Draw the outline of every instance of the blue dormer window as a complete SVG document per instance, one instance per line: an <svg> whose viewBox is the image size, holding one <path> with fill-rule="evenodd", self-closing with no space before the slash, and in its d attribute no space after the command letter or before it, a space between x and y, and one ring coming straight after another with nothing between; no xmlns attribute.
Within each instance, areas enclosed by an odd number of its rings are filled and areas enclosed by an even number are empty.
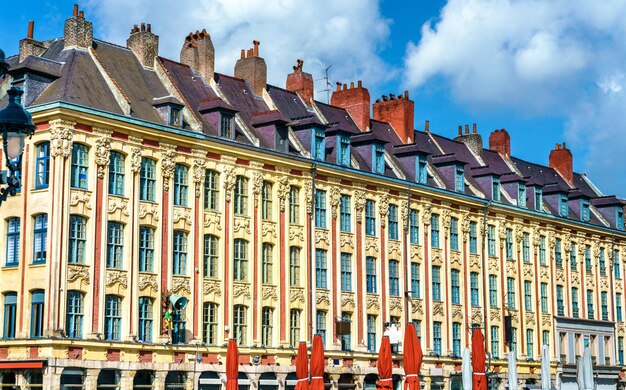
<svg viewBox="0 0 626 390"><path fill-rule="evenodd" d="M182 109L179 107L170 106L169 119L169 125L171 126L178 127L182 127Z"/></svg>
<svg viewBox="0 0 626 390"><path fill-rule="evenodd" d="M427 161L425 156L419 155L416 159L416 182L424 184L428 183L427 182Z"/></svg>
<svg viewBox="0 0 626 390"><path fill-rule="evenodd" d="M581 220L584 222L589 222L590 220L590 205L588 200L583 199L582 201L581 199Z"/></svg>
<svg viewBox="0 0 626 390"><path fill-rule="evenodd" d="M384 156L384 150L383 146L379 145L374 145L373 148L373 172L381 174L384 174L385 167Z"/></svg>
<svg viewBox="0 0 626 390"><path fill-rule="evenodd" d="M289 147L288 132L287 128L283 127L278 127L276 128L275 137L275 146L276 150L286 153L290 152L289 151Z"/></svg>
<svg viewBox="0 0 626 390"><path fill-rule="evenodd" d="M535 210L540 211L542 211L542 205L543 201L542 196L542 189L537 187L535 187L534 194L534 199L535 205L534 203Z"/></svg>
<svg viewBox="0 0 626 390"><path fill-rule="evenodd" d="M232 139L234 131L233 132L234 117L232 114L226 113L221 113L220 118L220 137Z"/></svg>
<svg viewBox="0 0 626 390"><path fill-rule="evenodd" d="M518 206L521 207L525 208L527 207L526 198L526 184L524 183L518 183Z"/></svg>
<svg viewBox="0 0 626 390"><path fill-rule="evenodd" d="M318 160L325 160L325 133L323 129L314 128L313 131L313 136L312 149L311 153L313 159Z"/></svg>
<svg viewBox="0 0 626 390"><path fill-rule="evenodd" d="M493 176L492 179L492 200L498 202L500 202L500 178L498 177Z"/></svg>
<svg viewBox="0 0 626 390"><path fill-rule="evenodd" d="M565 217L569 216L568 200L567 195L563 194L561 194L559 200L559 210L560 216Z"/></svg>
<svg viewBox="0 0 626 390"><path fill-rule="evenodd" d="M338 138L337 162L340 165L346 166L350 166L350 138L346 135L339 135Z"/></svg>
<svg viewBox="0 0 626 390"><path fill-rule="evenodd" d="M455 190L458 192L464 192L465 188L464 187L464 168L461 164L456 166L455 175Z"/></svg>
<svg viewBox="0 0 626 390"><path fill-rule="evenodd" d="M623 208L619 207L618 207L616 211L616 227L619 229L624 230L625 226L624 216L624 212Z"/></svg>

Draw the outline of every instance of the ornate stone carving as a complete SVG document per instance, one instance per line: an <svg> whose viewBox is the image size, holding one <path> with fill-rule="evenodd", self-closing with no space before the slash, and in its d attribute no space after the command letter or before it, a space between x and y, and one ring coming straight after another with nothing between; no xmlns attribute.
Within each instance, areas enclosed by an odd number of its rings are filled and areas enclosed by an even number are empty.
<svg viewBox="0 0 626 390"><path fill-rule="evenodd" d="M266 300L277 301L278 299L277 291L276 286L262 286L262 288L261 295L263 300Z"/></svg>
<svg viewBox="0 0 626 390"><path fill-rule="evenodd" d="M186 207L179 207L175 206L173 210L173 217L172 219L173 223L177 223L182 220L184 220L185 224L191 224L192 221L191 216L191 209Z"/></svg>
<svg viewBox="0 0 626 390"><path fill-rule="evenodd" d="M316 290L316 304L320 304L324 303L328 305L330 305L329 291L325 290Z"/></svg>
<svg viewBox="0 0 626 390"><path fill-rule="evenodd" d="M337 219L339 210L339 206L341 195L339 188L339 187L335 186L331 186L329 190L329 199L331 207L331 211L332 219Z"/></svg>
<svg viewBox="0 0 626 390"><path fill-rule="evenodd" d="M378 310L380 309L380 305L378 295L371 294L367 294L366 303L366 308L369 309L373 309Z"/></svg>
<svg viewBox="0 0 626 390"><path fill-rule="evenodd" d="M132 147L131 150L130 155L130 159L131 171L136 173L140 171L141 169L142 153L142 149L139 147Z"/></svg>
<svg viewBox="0 0 626 390"><path fill-rule="evenodd" d="M600 287L605 290L609 288L608 278L606 277L601 277L600 280Z"/></svg>
<svg viewBox="0 0 626 390"><path fill-rule="evenodd" d="M541 266L540 267L540 274L542 279L549 279L549 268L547 265L543 265Z"/></svg>
<svg viewBox="0 0 626 390"><path fill-rule="evenodd" d="M401 248L400 241L394 240L390 240L388 243L388 254L391 255L392 253L396 253L396 256L400 257L402 254Z"/></svg>
<svg viewBox="0 0 626 390"><path fill-rule="evenodd" d="M242 230L247 233L249 234L251 233L250 226L250 219L246 217L235 217L234 222L233 231L236 233Z"/></svg>
<svg viewBox="0 0 626 390"><path fill-rule="evenodd" d="M91 200L91 194L87 192L78 190L71 190L70 197L69 206L77 206L82 203L86 209L91 210L92 208L90 200Z"/></svg>
<svg viewBox="0 0 626 390"><path fill-rule="evenodd" d="M552 322L552 316L549 314L542 314L541 319L543 328L544 327L550 327Z"/></svg>
<svg viewBox="0 0 626 390"><path fill-rule="evenodd" d="M518 245L522 242L523 237L524 233L523 228L520 226L516 226L515 231L515 240Z"/></svg>
<svg viewBox="0 0 626 390"><path fill-rule="evenodd" d="M525 315L525 323L529 326L534 326L536 322L535 315L533 312L526 312Z"/></svg>
<svg viewBox="0 0 626 390"><path fill-rule="evenodd" d="M129 216L128 205L128 200L124 198L110 197L108 202L108 206L107 210L109 214L113 214L114 213L118 210L120 210L123 215Z"/></svg>
<svg viewBox="0 0 626 390"><path fill-rule="evenodd" d="M481 260L479 256L474 254L470 254L470 267L475 268L480 268L482 267L481 262Z"/></svg>
<svg viewBox="0 0 626 390"><path fill-rule="evenodd" d="M264 221L262 224L261 229L261 233L262 237L268 236L268 235L274 238L278 237L277 236L276 228L276 224L272 222L268 222Z"/></svg>
<svg viewBox="0 0 626 390"><path fill-rule="evenodd" d="M81 279L85 284L89 284L90 280L89 267L85 266L75 265L68 265L67 278L68 282L72 282L76 280Z"/></svg>
<svg viewBox="0 0 626 390"><path fill-rule="evenodd" d="M70 156L72 151L73 129L75 125L75 122L63 120L64 119L56 119L49 122L50 128L49 127L50 135L50 156L55 157L60 156L66 158Z"/></svg>
<svg viewBox="0 0 626 390"><path fill-rule="evenodd" d="M290 291L290 295L289 297L291 302L299 301L303 303L305 302L304 289L300 288L291 288Z"/></svg>
<svg viewBox="0 0 626 390"><path fill-rule="evenodd" d="M432 214L432 211L429 204L426 204L423 208L421 213L424 226L426 227L430 226Z"/></svg>
<svg viewBox="0 0 626 390"><path fill-rule="evenodd" d="M200 197L202 194L202 184L205 174L206 160L202 158L195 158L192 168L192 176L194 184L195 192L195 197Z"/></svg>
<svg viewBox="0 0 626 390"><path fill-rule="evenodd" d="M259 170L255 170L252 174L251 186L252 190L254 203L254 207L258 207L259 196L261 192L263 184L263 173ZM251 163L252 167L258 169L262 168L262 163L256 162Z"/></svg>
<svg viewBox="0 0 626 390"><path fill-rule="evenodd" d="M419 262L421 262L422 256L422 250L421 246L413 244L410 246L411 260Z"/></svg>
<svg viewBox="0 0 626 390"><path fill-rule="evenodd" d="M464 214L462 217L461 224L461 228L463 240L463 242L467 242L468 240L470 229L470 222L469 214Z"/></svg>
<svg viewBox="0 0 626 390"><path fill-rule="evenodd" d="M441 224L444 228L445 232L448 232L450 228L451 213L449 209L443 209L441 213Z"/></svg>
<svg viewBox="0 0 626 390"><path fill-rule="evenodd" d="M98 129L94 128L94 132L101 136L95 139L95 162L97 166L97 174L98 178L103 179L105 174L105 168L109 165L111 145L110 144L111 137L112 131L103 129Z"/></svg>
<svg viewBox="0 0 626 390"><path fill-rule="evenodd" d="M246 284L242 284L236 283L237 284L233 284L233 297L235 298L239 298L237 297L242 296L246 299L251 299L250 286Z"/></svg>
<svg viewBox="0 0 626 390"><path fill-rule="evenodd" d="M386 226L388 212L389 204L389 194L385 191L380 197L378 202L380 218L380 222L382 227Z"/></svg>
<svg viewBox="0 0 626 390"><path fill-rule="evenodd" d="M326 244L330 245L328 234L328 231L323 229L316 229L315 232L315 243L317 244L321 242L322 241L326 242Z"/></svg>
<svg viewBox="0 0 626 390"><path fill-rule="evenodd" d="M356 190L355 192L354 190L354 196L356 219L356 223L361 223L363 218L363 212L366 203L365 192L360 190Z"/></svg>
<svg viewBox="0 0 626 390"><path fill-rule="evenodd" d="M354 248L355 247L353 237L351 234L343 233L341 233L340 238L340 247L342 248L348 246L352 248Z"/></svg>
<svg viewBox="0 0 626 390"><path fill-rule="evenodd" d="M408 220L409 214L409 210L408 201L404 200L400 202L400 215L402 226L406 226Z"/></svg>
<svg viewBox="0 0 626 390"><path fill-rule="evenodd" d="M488 268L489 266L489 273L492 274L497 275L500 269L497 259L491 259L490 258Z"/></svg>
<svg viewBox="0 0 626 390"><path fill-rule="evenodd" d="M203 285L203 294L206 295L213 293L217 296L221 296L222 294L221 285L219 281L217 280L204 280Z"/></svg>
<svg viewBox="0 0 626 390"><path fill-rule="evenodd" d="M554 252L556 245L556 240L555 235L553 231L550 231L548 234L548 244L550 252L550 253L554 253Z"/></svg>
<svg viewBox="0 0 626 390"><path fill-rule="evenodd" d="M501 248L504 247L504 246L506 242L506 233L508 228L510 228L511 227L502 223L499 226L498 230L498 234L500 246Z"/></svg>
<svg viewBox="0 0 626 390"><path fill-rule="evenodd" d="M127 289L128 279L127 275L125 271L107 270L106 273L106 280L105 282L106 286L112 286L118 282L122 288Z"/></svg>
<svg viewBox="0 0 626 390"><path fill-rule="evenodd" d="M556 280L562 282L566 281L565 280L565 273L563 269L561 268L557 268L556 271Z"/></svg>
<svg viewBox="0 0 626 390"><path fill-rule="evenodd" d="M204 222L203 224L205 228L209 228L214 227L218 230L222 230L221 219L221 215L217 213L209 212L204 212Z"/></svg>
<svg viewBox="0 0 626 390"><path fill-rule="evenodd" d="M302 186L303 187L305 200L306 211L307 215L312 213L312 183L311 179L305 179Z"/></svg>
<svg viewBox="0 0 626 390"><path fill-rule="evenodd" d="M140 203L139 212L139 218L142 219L146 217L147 215L151 215L155 222L159 220L158 208L156 204L148 203Z"/></svg>
<svg viewBox="0 0 626 390"><path fill-rule="evenodd" d="M523 274L525 277L529 277L532 278L534 274L534 270L533 269L532 264L525 263L523 267Z"/></svg>
<svg viewBox="0 0 626 390"><path fill-rule="evenodd" d="M576 284L580 283L580 273L576 271L572 271L570 276L572 283Z"/></svg>
<svg viewBox="0 0 626 390"><path fill-rule="evenodd" d="M286 204L289 194L290 190L289 177L285 175L278 178L277 182L278 186L277 190L277 194L279 201L279 209L281 212L285 211Z"/></svg>
<svg viewBox="0 0 626 390"><path fill-rule="evenodd" d="M158 290L158 283L155 275L151 274L141 273L140 272L138 282L138 286L139 290L143 290L149 287L155 292L159 291Z"/></svg>
<svg viewBox="0 0 626 390"><path fill-rule="evenodd" d="M170 180L173 176L176 164L175 160L176 156L176 146L168 144L162 143L160 145L162 152L161 165L161 169L163 180L163 189L169 192Z"/></svg>
<svg viewBox="0 0 626 390"><path fill-rule="evenodd" d="M294 225L290 225L289 228L289 240L298 240L302 242L304 242L304 230L302 226Z"/></svg>
<svg viewBox="0 0 626 390"><path fill-rule="evenodd" d="M444 314L444 310L443 303L439 301L437 302L433 302L433 316L437 316L438 315L443 316Z"/></svg>
<svg viewBox="0 0 626 390"><path fill-rule="evenodd" d="M463 316L463 310L461 305L455 305L452 305L452 315L453 319L457 320L461 320Z"/></svg>
<svg viewBox="0 0 626 390"><path fill-rule="evenodd" d="M389 306L390 311L396 310L401 311L403 310L402 298L396 297L391 297L390 300L390 308Z"/></svg>
<svg viewBox="0 0 626 390"><path fill-rule="evenodd" d="M223 182L225 193L225 201L230 202L232 197L232 193L235 185L236 177L235 170L235 166L231 165L224 165L223 172L222 171Z"/></svg>
<svg viewBox="0 0 626 390"><path fill-rule="evenodd" d="M540 234L539 230L537 226L534 226L532 230L532 243L535 248L536 248L539 246L540 242Z"/></svg>
<svg viewBox="0 0 626 390"><path fill-rule="evenodd" d="M188 277L173 277L172 280L171 292L175 293L183 291L189 294L191 294L191 292L190 281Z"/></svg>
<svg viewBox="0 0 626 390"><path fill-rule="evenodd" d="M378 253L379 251L378 245L378 241L373 237L366 237L365 244L365 251L373 250Z"/></svg>
<svg viewBox="0 0 626 390"><path fill-rule="evenodd" d="M506 263L507 273L510 274L515 274L516 276L517 272L516 267L515 268L516 263L512 261L507 261Z"/></svg>
<svg viewBox="0 0 626 390"><path fill-rule="evenodd" d="M501 321L501 311L498 309L490 309L490 322L497 322Z"/></svg>
<svg viewBox="0 0 626 390"><path fill-rule="evenodd" d="M472 324L483 324L483 313L481 308L472 308L471 313L471 318Z"/></svg>
<svg viewBox="0 0 626 390"><path fill-rule="evenodd" d="M342 309L354 310L356 306L355 304L354 295L349 293L342 293L341 298L341 305Z"/></svg>
<svg viewBox="0 0 626 390"><path fill-rule="evenodd" d="M462 262L461 261L461 257L459 253L453 252L452 254L451 252L450 259L451 265L454 265L461 266Z"/></svg>
<svg viewBox="0 0 626 390"><path fill-rule="evenodd" d="M412 312L413 314L417 314L419 316L423 316L423 304L421 299L412 299L411 304L412 308Z"/></svg>

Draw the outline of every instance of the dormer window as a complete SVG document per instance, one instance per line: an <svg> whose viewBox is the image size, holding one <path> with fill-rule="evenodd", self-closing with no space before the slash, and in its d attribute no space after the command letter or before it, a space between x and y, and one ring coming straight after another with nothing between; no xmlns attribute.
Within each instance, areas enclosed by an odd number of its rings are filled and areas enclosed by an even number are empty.
<svg viewBox="0 0 626 390"><path fill-rule="evenodd" d="M590 205L588 200L584 199L582 200L581 201L581 220L584 222L589 222L590 220Z"/></svg>
<svg viewBox="0 0 626 390"><path fill-rule="evenodd" d="M234 115L227 113L221 113L220 118L220 136L224 138L233 139L234 137Z"/></svg>
<svg viewBox="0 0 626 390"><path fill-rule="evenodd" d="M543 201L542 196L542 189L537 187L535 187L534 194L534 204L535 210L540 211L542 211L542 205Z"/></svg>
<svg viewBox="0 0 626 390"><path fill-rule="evenodd" d="M427 161L425 156L421 155L419 155L416 159L416 182L424 184L428 183L427 182Z"/></svg>
<svg viewBox="0 0 626 390"><path fill-rule="evenodd" d="M465 188L464 187L464 167L461 165L457 165L455 171L455 190L458 192L464 192Z"/></svg>
<svg viewBox="0 0 626 390"><path fill-rule="evenodd" d="M616 225L618 229L624 230L625 226L624 216L624 212L623 208L619 207L618 207L616 211Z"/></svg>
<svg viewBox="0 0 626 390"><path fill-rule="evenodd" d="M384 154L384 149L382 145L374 145L373 148L373 161L372 168L373 172L381 174L384 174L385 169Z"/></svg>
<svg viewBox="0 0 626 390"><path fill-rule="evenodd" d="M500 178L498 177L493 176L492 179L492 200L496 202L500 202Z"/></svg>
<svg viewBox="0 0 626 390"><path fill-rule="evenodd" d="M174 106L170 106L169 117L169 125L175 127L182 127L182 109L179 107Z"/></svg>
<svg viewBox="0 0 626 390"><path fill-rule="evenodd" d="M325 161L325 132L323 129L315 128L313 130L313 134L312 149L311 154L313 159L318 160Z"/></svg>
<svg viewBox="0 0 626 390"><path fill-rule="evenodd" d="M526 198L526 184L524 183L518 183L518 206L521 207L525 208L527 207Z"/></svg>
<svg viewBox="0 0 626 390"><path fill-rule="evenodd" d="M337 163L344 166L350 166L350 138L346 135L338 135Z"/></svg>
<svg viewBox="0 0 626 390"><path fill-rule="evenodd" d="M289 152L288 132L286 127L278 126L277 125L275 136L275 146L276 150L287 153Z"/></svg>
<svg viewBox="0 0 626 390"><path fill-rule="evenodd" d="M567 195L563 194L559 196L559 210L560 216L565 217L567 217L569 214L568 200Z"/></svg>

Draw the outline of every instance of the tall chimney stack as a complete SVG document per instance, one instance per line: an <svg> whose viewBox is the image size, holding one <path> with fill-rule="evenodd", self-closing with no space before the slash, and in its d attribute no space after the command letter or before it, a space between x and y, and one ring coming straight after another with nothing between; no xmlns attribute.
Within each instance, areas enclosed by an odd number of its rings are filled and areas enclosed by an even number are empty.
<svg viewBox="0 0 626 390"><path fill-rule="evenodd" d="M238 59L235 65L234 72L235 77L246 80L250 85L253 91L256 96L262 96L267 84L267 67L264 59L259 56L259 48L260 42L254 39L253 44L253 48L249 49L246 56Z"/></svg>
<svg viewBox="0 0 626 390"><path fill-rule="evenodd" d="M303 72L303 61L299 58L297 61L297 65L293 67L293 73L288 74L286 84L286 89L299 95L303 100L309 107L314 96L314 81L312 75L309 73Z"/></svg>
<svg viewBox="0 0 626 390"><path fill-rule="evenodd" d="M475 124L473 126L473 131L471 134L467 123L465 126L465 132L466 133L462 134L462 126L459 126L459 135L453 139L454 141L461 142L465 144L476 156L481 156L483 152L483 144L481 135L477 132L477 128Z"/></svg>
<svg viewBox="0 0 626 390"><path fill-rule="evenodd" d="M549 159L549 166L559 172L562 177L570 184L573 184L573 158L572 154L570 150L566 148L566 144L565 141L562 145L556 144L555 149L550 152Z"/></svg>
<svg viewBox="0 0 626 390"><path fill-rule="evenodd" d="M392 93L389 100L377 100L373 106L373 115L374 119L390 123L398 136L405 145L414 142L414 102L410 100L408 91L405 91L404 95L400 94L396 97Z"/></svg>
<svg viewBox="0 0 626 390"><path fill-rule="evenodd" d="M87 49L93 45L93 28L92 23L85 20L84 13L78 10L78 5L75 3L73 11L73 16L65 21L64 32L64 48L71 48L75 47Z"/></svg>
<svg viewBox="0 0 626 390"><path fill-rule="evenodd" d="M361 131L365 131L369 128L370 122L370 97L368 89L362 86L361 80L359 80L355 88L353 81L350 85L350 88L347 88L346 84L337 83L337 91L334 91L331 97L331 105L346 109L353 119Z"/></svg>
<svg viewBox="0 0 626 390"><path fill-rule="evenodd" d="M209 33L204 28L201 32L189 33L184 42L180 52L180 62L189 66L204 79L205 83L209 83L214 77L215 50Z"/></svg>
<svg viewBox="0 0 626 390"><path fill-rule="evenodd" d="M510 137L508 133L505 129L499 129L501 130L496 130L491 133L489 139L489 149L507 157L511 155L510 152Z"/></svg>
<svg viewBox="0 0 626 390"><path fill-rule="evenodd" d="M151 24L146 25L142 22L140 30L137 25L134 26L127 41L127 46L136 56L144 67L153 68L155 59L158 55L159 37L151 32Z"/></svg>
<svg viewBox="0 0 626 390"><path fill-rule="evenodd" d="M25 39L20 40L19 45L19 61L21 62L25 60L29 55L40 56L44 53L47 49L43 42L38 41L34 39L34 21L30 20L28 25L27 36Z"/></svg>

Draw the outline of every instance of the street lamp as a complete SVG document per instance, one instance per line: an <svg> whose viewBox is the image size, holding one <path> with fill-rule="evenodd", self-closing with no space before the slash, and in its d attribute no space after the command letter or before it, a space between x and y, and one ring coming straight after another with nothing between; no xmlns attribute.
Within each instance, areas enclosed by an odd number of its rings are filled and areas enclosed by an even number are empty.
<svg viewBox="0 0 626 390"><path fill-rule="evenodd" d="M0 113L0 130L2 134L3 146L8 171L4 171L0 172L0 183L8 186L0 189L0 204L6 200L9 195L14 196L20 187L20 183L21 161L25 143L25 138L33 135L35 128L32 119L31 114L24 109L21 104L21 99L23 91L12 86L7 92L8 98L8 104ZM3 78L8 71L9 66L5 59L5 53L0 49L0 74Z"/></svg>

